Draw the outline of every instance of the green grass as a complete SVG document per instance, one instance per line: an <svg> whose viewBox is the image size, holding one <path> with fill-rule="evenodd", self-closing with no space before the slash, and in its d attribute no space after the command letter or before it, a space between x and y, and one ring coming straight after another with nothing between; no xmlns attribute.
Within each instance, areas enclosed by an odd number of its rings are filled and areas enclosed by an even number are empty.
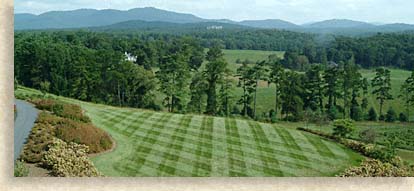
<svg viewBox="0 0 414 191"><path fill-rule="evenodd" d="M397 154L399 156L404 160L410 162L414 164L414 133L414 123L396 123L374 122L355 122L356 130L351 135L352 139L360 140L359 134L363 131L370 128L374 130L377 133L376 142L383 145L385 144L390 135L396 135L401 142L398 146L399 148ZM295 129L298 127L303 127L331 134L333 131L333 125L323 125L319 126L314 124L307 124L303 122L297 122L293 123L289 122L280 122L276 125L286 128Z"/></svg>
<svg viewBox="0 0 414 191"><path fill-rule="evenodd" d="M83 102L67 98L55 97L64 101L81 105L96 126L105 130L114 138L117 144L116 149L112 152L97 156L92 159L97 168L107 176L158 176L207 177L250 176L254 177L269 176L334 176L350 166L359 164L363 157L356 153L340 145L311 134L288 128L283 128L277 125L266 124L231 118L225 118L195 115L183 115L127 108L120 108ZM30 95L38 92L28 89L19 89L15 93Z"/></svg>
<svg viewBox="0 0 414 191"><path fill-rule="evenodd" d="M411 75L411 72L406 70L394 69L390 69L391 73L391 93L394 99L392 100L386 101L383 107L383 114L385 114L389 107L392 107L397 113L398 116L400 112L405 112L405 109L404 104L402 99L398 97L400 93L400 89L405 80ZM376 110L379 116L379 107L380 107L377 100L376 101L376 96L372 95L368 97L369 104L371 108L372 105ZM371 70L362 70L361 72L363 76L369 80L369 83L375 76L375 70L373 69ZM373 90L371 86L369 88L369 93L371 94ZM409 117L412 119L410 120L414 120L414 115Z"/></svg>
<svg viewBox="0 0 414 191"><path fill-rule="evenodd" d="M386 101L383 107L383 113L384 115L390 106L396 111L397 115L402 112L405 112L405 107L404 107L402 99L398 97L401 86L406 79L410 76L411 72L409 71L397 69L391 69L391 82L392 88L391 93L395 99L388 101ZM269 112L269 110L274 109L275 101L274 95L275 87L272 83L269 87L266 82L261 82L258 89L257 98L257 114L261 114L264 112ZM373 89L370 86L368 97L369 104L368 109L373 106L376 110L379 116L379 104L377 100L376 101L376 96L371 94ZM361 70L362 75L370 81L375 75L375 70ZM241 98L242 92L242 88L235 88L234 93L237 100ZM411 115L409 119L414 120L414 115ZM339 104L342 102L339 100Z"/></svg>
<svg viewBox="0 0 414 191"><path fill-rule="evenodd" d="M225 60L228 62L228 67L235 75L238 68L242 65L236 63L236 60L239 59L243 61L247 59L253 62L261 61L263 60L267 60L270 55L272 55L276 54L278 57L283 58L284 52L282 51L270 51L250 50L228 50L224 49L223 51Z"/></svg>

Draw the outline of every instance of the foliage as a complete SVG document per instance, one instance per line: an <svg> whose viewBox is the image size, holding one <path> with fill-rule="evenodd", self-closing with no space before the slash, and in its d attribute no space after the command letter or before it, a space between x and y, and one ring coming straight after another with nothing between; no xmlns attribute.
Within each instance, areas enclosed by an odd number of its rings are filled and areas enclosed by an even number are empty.
<svg viewBox="0 0 414 191"><path fill-rule="evenodd" d="M379 160L373 159L367 159L359 166L350 168L340 175L342 177L402 177L413 176L413 171L414 169L412 167L408 167L401 164L397 165L389 163L384 163Z"/></svg>
<svg viewBox="0 0 414 191"><path fill-rule="evenodd" d="M90 123L84 123L75 121L68 119L62 119L55 127L55 133L56 137L65 141L66 142L73 142L86 145L89 149L89 153L98 153L109 149L112 147L112 143L111 139L107 133L100 129L95 127Z"/></svg>
<svg viewBox="0 0 414 191"><path fill-rule="evenodd" d="M42 81L44 82L40 82L40 89L44 95L45 97L46 93L50 90L50 82L48 81Z"/></svg>
<svg viewBox="0 0 414 191"><path fill-rule="evenodd" d="M83 115L83 111L81 107L79 105L69 104L50 99L38 99L36 100L31 100L31 102L35 104L38 109L50 111L54 113L56 115L60 117L67 118L78 121L86 123L90 122L90 120L87 116Z"/></svg>
<svg viewBox="0 0 414 191"><path fill-rule="evenodd" d="M80 106L74 104L70 104L59 101L49 99L45 100L41 99L31 100L35 104L37 108L47 110L40 113L36 121L35 125L32 129L22 154L22 159L28 162L34 163L39 162L47 149L47 147L52 141L54 137L60 138L67 142L74 142L84 144L88 146L91 153L96 153L111 149L113 142L107 133L91 124L89 117L85 116ZM49 113L45 111L51 111L54 113Z"/></svg>
<svg viewBox="0 0 414 191"><path fill-rule="evenodd" d="M27 177L29 173L29 168L28 170L23 161L19 161L19 160L14 163L14 177Z"/></svg>
<svg viewBox="0 0 414 191"><path fill-rule="evenodd" d="M390 107L387 112L385 117L385 121L388 122L395 122L397 119L397 115L395 111L392 107Z"/></svg>
<svg viewBox="0 0 414 191"><path fill-rule="evenodd" d="M355 57L356 64L363 66L364 68L375 67L385 67L392 66L410 70L414 69L413 61L414 57L413 51L414 49L414 35L407 33L385 33L381 34L378 34L368 37L351 38L347 37L336 37L331 46L327 50L328 59L337 62L341 61L345 57L351 54Z"/></svg>
<svg viewBox="0 0 414 191"><path fill-rule="evenodd" d="M368 112L367 120L372 121L377 121L377 118L378 120L377 114L374 108L372 107L371 107Z"/></svg>
<svg viewBox="0 0 414 191"><path fill-rule="evenodd" d="M56 123L60 120L54 116L45 112L41 112L39 115L35 125L32 129L27 141L24 147L21 157L22 160L32 163L35 163L40 161L44 153L43 152L47 149L47 145L51 143L53 139L54 135L54 130L52 124Z"/></svg>
<svg viewBox="0 0 414 191"><path fill-rule="evenodd" d="M393 96L390 94L391 86L390 74L390 70L383 68L380 68L376 69L376 75L372 81L371 84L374 89L372 93L376 95L376 99L379 101L380 107L380 111L379 116L380 114L380 120L383 120L381 116L383 115L382 110L385 101L388 100L392 100Z"/></svg>
<svg viewBox="0 0 414 191"><path fill-rule="evenodd" d="M42 163L48 168L52 170L52 172L55 176L66 177L87 177L100 176L100 173L96 169L92 163L87 156L88 151L88 147L86 146L71 142L72 143L67 143L59 139L54 139L52 143L51 143L42 160Z"/></svg>
<svg viewBox="0 0 414 191"><path fill-rule="evenodd" d="M335 120L333 126L335 127L333 130L333 135L338 136L345 138L345 137L349 137L351 133L355 130L355 127L353 121L348 119L341 119L339 120Z"/></svg>
<svg viewBox="0 0 414 191"><path fill-rule="evenodd" d="M406 111L406 120L404 117L404 113L402 116L400 113L400 121L409 121L410 113L410 107L411 109L414 105L414 69L412 73L407 79L406 79L401 87L399 98L403 98Z"/></svg>
<svg viewBox="0 0 414 191"><path fill-rule="evenodd" d="M223 78L225 74L227 67L228 63L225 61L223 52L222 51L220 45L216 44L207 52L206 59L208 62L204 71L204 73L206 80L208 84L207 89L207 100L206 113L212 115L216 114L217 110L217 92L216 94L217 85Z"/></svg>
<svg viewBox="0 0 414 191"><path fill-rule="evenodd" d="M372 128L370 128L360 132L359 135L360 139L366 143L375 143L377 135L376 131Z"/></svg>
<svg viewBox="0 0 414 191"><path fill-rule="evenodd" d="M404 113L400 113L399 116L398 120L401 122L408 122L408 118Z"/></svg>

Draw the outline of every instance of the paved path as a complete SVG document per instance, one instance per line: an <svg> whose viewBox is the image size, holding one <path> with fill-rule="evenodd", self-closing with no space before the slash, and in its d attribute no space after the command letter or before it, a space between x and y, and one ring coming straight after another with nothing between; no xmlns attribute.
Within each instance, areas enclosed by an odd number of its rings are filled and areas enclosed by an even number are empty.
<svg viewBox="0 0 414 191"><path fill-rule="evenodd" d="M38 110L31 104L27 102L20 100L15 99L15 101L17 112L17 116L15 120L14 133L14 160L16 160L19 156L23 149L23 147L25 143L36 120L38 114Z"/></svg>

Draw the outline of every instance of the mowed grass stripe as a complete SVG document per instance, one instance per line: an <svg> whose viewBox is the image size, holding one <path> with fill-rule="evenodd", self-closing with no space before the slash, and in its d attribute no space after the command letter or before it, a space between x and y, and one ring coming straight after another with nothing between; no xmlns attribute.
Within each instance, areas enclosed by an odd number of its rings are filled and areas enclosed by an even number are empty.
<svg viewBox="0 0 414 191"><path fill-rule="evenodd" d="M169 119L174 115L170 114L163 114L160 119L156 123L152 124L152 128L151 130L147 130L146 135L143 139L140 140L140 143L136 144L136 150L132 154L130 159L132 163L133 167L134 170L129 172L132 174L136 175L140 173L140 169L145 165L146 159L150 153L153 148L151 145L154 145L157 141L157 138L161 133L163 129L165 123L167 123ZM151 146L143 146L145 142L145 145L149 145Z"/></svg>
<svg viewBox="0 0 414 191"><path fill-rule="evenodd" d="M205 177L210 175L212 169L211 167L212 149L211 140L212 142L213 124L213 118L208 116L204 116L203 120L199 135L200 141L202 138L206 138L210 140L210 144L205 144L201 141L198 142L196 153L197 157L195 165L193 167L192 175L195 177Z"/></svg>
<svg viewBox="0 0 414 191"><path fill-rule="evenodd" d="M212 169L211 176L216 177L228 177L229 175L228 159L227 144L225 140L225 134L223 137L223 134L221 130L225 128L225 122L224 118L214 118L213 131L213 138L212 142L213 147L212 160Z"/></svg>
<svg viewBox="0 0 414 191"><path fill-rule="evenodd" d="M236 149L242 146L242 145L240 141L240 136L238 132L237 125L235 119L226 118L225 121L226 137L227 147L227 151L229 156L228 160L229 166L229 175L232 177L239 177L239 176L243 177L247 176L246 169L246 165L244 159L244 154L242 150L240 149ZM238 147L236 148L235 148L236 145Z"/></svg>
<svg viewBox="0 0 414 191"><path fill-rule="evenodd" d="M305 136L305 137L308 141L310 143L315 147L318 153L322 156L328 157L330 158L334 158L335 156L335 154L322 142L321 138L317 138L309 136Z"/></svg>
<svg viewBox="0 0 414 191"><path fill-rule="evenodd" d="M262 162L262 166L263 168L262 170L265 176L283 176L283 172L279 169L279 163L276 158L272 157L268 157L267 152L266 150L270 151L274 150L269 146L269 141L266 137L262 129L261 128L260 124L256 123L257 122L248 121L248 124L251 130L253 136L256 142L256 147L259 153L260 158Z"/></svg>
<svg viewBox="0 0 414 191"><path fill-rule="evenodd" d="M285 146L290 149L303 152L303 151L300 147L295 141L295 140L289 132L289 131L282 128L274 127L273 129L275 130L285 143ZM307 157L301 154L296 154L292 152L290 152L291 157L296 159L305 161L309 161Z"/></svg>
<svg viewBox="0 0 414 191"><path fill-rule="evenodd" d="M191 122L192 116L188 115L181 118L179 126L175 129L170 142L168 146L169 149L165 152L164 152L162 157L163 161L158 165L157 169L159 172L158 176L174 176L176 175L176 171L177 169L175 168L176 164L180 159L180 155L183 147L182 143L185 143L185 136L183 137L180 135L185 135L189 126Z"/></svg>

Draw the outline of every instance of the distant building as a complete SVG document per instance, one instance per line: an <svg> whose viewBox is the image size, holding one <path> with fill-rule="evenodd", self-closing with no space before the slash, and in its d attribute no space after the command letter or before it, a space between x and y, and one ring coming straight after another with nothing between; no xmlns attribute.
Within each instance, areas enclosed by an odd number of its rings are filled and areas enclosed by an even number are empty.
<svg viewBox="0 0 414 191"><path fill-rule="evenodd" d="M209 26L208 25L207 30L219 30L223 29L223 26L218 26L214 25L213 26Z"/></svg>
<svg viewBox="0 0 414 191"><path fill-rule="evenodd" d="M137 58L137 56L134 56L130 53L125 52L126 59L127 61L136 62Z"/></svg>

